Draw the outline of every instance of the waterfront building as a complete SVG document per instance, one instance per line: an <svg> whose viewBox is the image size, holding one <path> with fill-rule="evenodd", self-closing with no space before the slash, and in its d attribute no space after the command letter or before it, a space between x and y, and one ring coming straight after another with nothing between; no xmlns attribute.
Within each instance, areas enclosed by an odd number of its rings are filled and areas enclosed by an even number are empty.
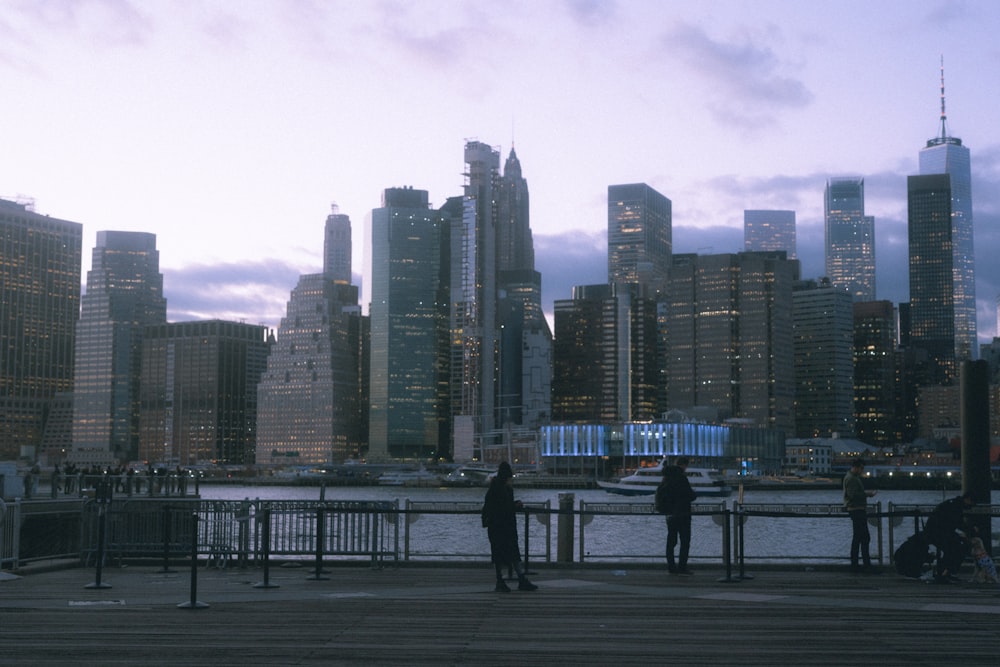
<svg viewBox="0 0 1000 667"><path fill-rule="evenodd" d="M788 259L796 259L796 216L795 211L787 210L744 210L744 251L786 251Z"/></svg>
<svg viewBox="0 0 1000 667"><path fill-rule="evenodd" d="M853 304L851 294L843 287L833 285L828 278L818 280L803 280L795 284L792 296L792 319L795 378L795 416L796 438L853 436L854 432Z"/></svg>
<svg viewBox="0 0 1000 667"><path fill-rule="evenodd" d="M785 445L785 456L783 468L783 472L798 475L827 475L832 472L833 448L829 441L821 439L787 439Z"/></svg>
<svg viewBox="0 0 1000 667"><path fill-rule="evenodd" d="M554 305L555 333L553 348L552 416L554 422L577 423L603 423L615 421L650 420L659 415L658 388L660 365L658 358L656 301L644 295L642 285L613 283L573 287L573 299L556 301Z"/></svg>
<svg viewBox="0 0 1000 667"><path fill-rule="evenodd" d="M915 372L917 385L949 384L957 380L958 347L956 326L954 253L952 247L953 240L951 176L946 174L908 176L909 302L909 345L926 352L927 362Z"/></svg>
<svg viewBox="0 0 1000 667"><path fill-rule="evenodd" d="M876 271L874 218L864 214L864 179L853 178L833 178L828 180L825 192L825 272L834 285L846 288L857 301L870 301L875 299L876 289L875 275Z"/></svg>
<svg viewBox="0 0 1000 667"><path fill-rule="evenodd" d="M269 347L268 333L264 326L217 320L159 324L145 328L142 354L139 433L139 454L141 460L184 466L213 462L223 464L254 464L255 458L257 411L257 385L266 367Z"/></svg>
<svg viewBox="0 0 1000 667"><path fill-rule="evenodd" d="M652 463L663 458L684 455L690 457L700 465L731 470L754 469L773 471L780 469L785 453L785 432L764 427L737 423L711 423L657 420L636 422L609 422L585 424L554 424L540 428L540 451L548 466L557 471L583 471L607 474L610 470L602 469L609 459L615 465L634 468L642 461Z"/></svg>
<svg viewBox="0 0 1000 667"><path fill-rule="evenodd" d="M664 291L669 273L672 249L672 204L669 199L645 183L610 185L608 191L608 281L612 283L633 283L642 284L653 294Z"/></svg>
<svg viewBox="0 0 1000 667"><path fill-rule="evenodd" d="M455 204L448 207L450 244L449 250L450 278L450 407L453 424L453 456L457 462L475 457L476 449L488 435L495 432L496 414L497 294L497 207L500 176L499 151L480 141L468 141L464 147L465 173L464 196L460 215Z"/></svg>
<svg viewBox="0 0 1000 667"><path fill-rule="evenodd" d="M793 358L792 319L792 285L799 277L799 261L787 259L785 251L707 255L683 254L673 256L670 285L661 328L666 334L665 409L688 411L703 406L715 408L725 418L741 418L769 428L794 433L795 376Z"/></svg>
<svg viewBox="0 0 1000 667"><path fill-rule="evenodd" d="M74 463L106 465L137 460L139 455L139 418L142 346L146 327L166 323L166 306L155 235L150 233L118 231L98 231L77 328L75 362L73 449L70 458Z"/></svg>
<svg viewBox="0 0 1000 667"><path fill-rule="evenodd" d="M77 319L79 315L82 244L82 225L36 213L32 202L19 202L0 199L0 460L12 460L22 457L37 461L56 395L73 390L74 346ZM49 457L58 460L62 448ZM65 437L58 440L65 446Z"/></svg>
<svg viewBox="0 0 1000 667"><path fill-rule="evenodd" d="M856 437L863 442L879 447L889 447L900 441L895 438L899 428L896 411L897 399L896 352L897 344L895 310L891 301L857 302L853 304L854 406Z"/></svg>
<svg viewBox="0 0 1000 667"><path fill-rule="evenodd" d="M951 234L949 247L952 253L951 268L954 277L951 282L955 356L957 362L977 358L978 348L975 285L975 267L970 152L961 139L950 135L947 126L943 64L942 60L941 73L941 103L939 135L927 141L925 147L919 151L919 175L947 174L949 178L949 217L951 224Z"/></svg>
<svg viewBox="0 0 1000 667"><path fill-rule="evenodd" d="M430 209L427 191L408 188L389 188L383 192L382 207L372 211L372 267L369 450L369 460L380 461L395 459L432 459L448 455L450 431L449 398L447 379L448 339L447 262L447 227L440 212Z"/></svg>

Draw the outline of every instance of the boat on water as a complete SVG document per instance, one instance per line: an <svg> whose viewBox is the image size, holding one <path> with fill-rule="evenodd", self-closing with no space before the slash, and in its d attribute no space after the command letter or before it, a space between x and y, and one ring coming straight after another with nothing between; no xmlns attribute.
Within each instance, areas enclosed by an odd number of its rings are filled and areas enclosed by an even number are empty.
<svg viewBox="0 0 1000 667"><path fill-rule="evenodd" d="M442 482L445 486L466 487L484 486L488 484L490 477L495 474L496 468L491 468L463 465L450 472L442 478Z"/></svg>
<svg viewBox="0 0 1000 667"><path fill-rule="evenodd" d="M657 465L640 469L616 481L596 481L599 487L610 493L629 496L653 495L662 479L664 461L660 461ZM727 497L731 495L733 489L726 484L719 472L708 468L688 467L686 473L693 490L700 498L709 497Z"/></svg>
<svg viewBox="0 0 1000 667"><path fill-rule="evenodd" d="M439 474L429 471L424 468L414 470L410 469L394 470L390 470L382 473L377 479L379 486L416 486L420 487L437 486L442 483L442 478Z"/></svg>

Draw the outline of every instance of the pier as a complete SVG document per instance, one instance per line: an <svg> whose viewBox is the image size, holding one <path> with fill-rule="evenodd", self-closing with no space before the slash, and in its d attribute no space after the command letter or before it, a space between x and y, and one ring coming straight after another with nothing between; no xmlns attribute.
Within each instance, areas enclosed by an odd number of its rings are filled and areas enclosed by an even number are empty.
<svg viewBox="0 0 1000 667"><path fill-rule="evenodd" d="M4 665L327 665L616 665L645 664L708 665L890 665L996 665L995 629L1000 619L1000 586L964 584L935 585L904 579L885 569L878 575L851 575L845 567L771 567L753 570L753 579L732 580L717 566L697 567L694 577L670 577L662 567L590 567L547 564L533 568L538 592L494 594L492 566L485 563L445 566L332 566L325 580L310 579L306 568L278 568L270 573L271 587L259 587L261 570L198 568L197 599L204 607L189 607L189 571L163 573L155 566L108 567L105 571L106 588L90 588L92 568L35 566L0 575L0 629Z"/></svg>

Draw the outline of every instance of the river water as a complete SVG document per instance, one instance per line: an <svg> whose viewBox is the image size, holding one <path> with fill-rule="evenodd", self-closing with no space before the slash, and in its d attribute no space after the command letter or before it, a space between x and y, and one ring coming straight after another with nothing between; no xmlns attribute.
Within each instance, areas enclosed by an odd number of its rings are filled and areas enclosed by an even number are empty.
<svg viewBox="0 0 1000 667"><path fill-rule="evenodd" d="M763 562L824 563L846 561L851 537L851 525L846 515L835 512L826 517L747 517L744 524L744 553L748 563ZM375 486L333 487L275 486L201 485L200 492L203 499L234 500L320 500L322 492L325 501L399 501L399 508L406 508L406 501L444 503L482 503L486 488L430 488ZM588 517L581 532L579 518L575 521L574 560L592 562L662 562L665 545L665 527L661 516L640 514ZM488 553L488 542L477 516L421 515L402 522L402 537L413 560ZM561 494L573 494L574 508L602 503L650 505L652 497L624 498L599 489L558 490L542 489L517 489L515 482L515 496L526 503L548 503L557 510ZM840 505L843 496L839 489L781 490L747 489L742 502L747 505ZM720 562L723 548L722 516L694 516L691 562ZM880 544L883 563L888 563L890 551L913 532L913 518L891 522L887 518L871 525L873 558L878 558ZM558 550L556 522L536 516L529 522L530 558L536 560L555 559ZM871 502L880 502L883 513L891 502L898 505L934 505L959 492L887 490L879 492ZM716 508L721 499L704 499L697 501ZM1000 492L991 493L994 507L1000 500ZM724 505L732 509L735 493Z"/></svg>

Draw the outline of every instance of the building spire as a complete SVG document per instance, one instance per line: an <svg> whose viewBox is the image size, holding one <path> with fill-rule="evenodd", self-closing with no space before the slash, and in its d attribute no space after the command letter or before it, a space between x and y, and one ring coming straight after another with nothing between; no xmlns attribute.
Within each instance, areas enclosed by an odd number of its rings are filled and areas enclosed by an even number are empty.
<svg viewBox="0 0 1000 667"><path fill-rule="evenodd" d="M945 91L944 72L943 53L940 60L940 87L941 109L940 119L941 125L941 133L940 138L943 143L947 137L946 122L946 106Z"/></svg>

